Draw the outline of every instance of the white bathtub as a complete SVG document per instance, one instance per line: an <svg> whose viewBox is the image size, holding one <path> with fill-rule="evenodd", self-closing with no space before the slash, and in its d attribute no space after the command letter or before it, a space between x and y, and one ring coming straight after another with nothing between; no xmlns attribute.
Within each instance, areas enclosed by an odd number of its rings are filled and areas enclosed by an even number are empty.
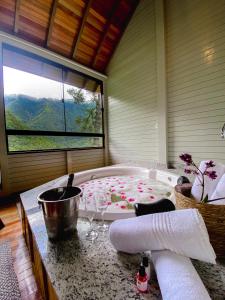
<svg viewBox="0 0 225 300"><path fill-rule="evenodd" d="M139 167L112 166L106 167L84 171L75 173L74 181L74 185L79 185L88 181L101 178L112 176L133 176L131 175L139 176L142 178L157 180L159 182L163 183L168 186L168 184L171 188L176 185L178 176L167 171L158 170L154 169L150 169ZM127 218L135 216L134 210L125 210L121 211L120 209L116 210L112 211L108 210L104 214L105 220L113 220ZM67 176L63 176L57 181L57 185L61 186L65 185L67 180ZM79 216L84 217L88 214L87 213L84 208L84 205L81 203L79 211ZM96 214L96 218L100 218L100 214Z"/></svg>

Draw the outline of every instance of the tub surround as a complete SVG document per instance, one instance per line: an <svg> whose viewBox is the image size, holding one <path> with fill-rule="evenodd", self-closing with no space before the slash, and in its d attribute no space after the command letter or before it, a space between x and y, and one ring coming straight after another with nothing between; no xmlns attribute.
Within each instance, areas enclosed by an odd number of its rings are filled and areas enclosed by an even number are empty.
<svg viewBox="0 0 225 300"><path fill-rule="evenodd" d="M146 294L141 294L137 292L135 285L135 273L137 272L141 259L141 255L132 255L117 253L109 241L108 234L101 235L95 243L85 240L85 234L88 228L88 224L85 219L79 218L77 233L74 233L70 240L53 243L48 240L46 229L42 212L38 207L37 196L43 191L57 184L56 179L46 184L21 194L23 229L25 237L30 253L35 275L44 299L104 299L124 299L149 299L153 300L162 298L156 281L151 281L150 289L150 293ZM200 270L201 278L211 294L212 299L223 299L225 292L224 288L225 268L221 265L217 265L213 266L205 263L196 262L197 270ZM83 179L90 179L91 172L83 172ZM58 178L61 182L66 179L66 176Z"/></svg>
<svg viewBox="0 0 225 300"><path fill-rule="evenodd" d="M165 183L168 185L175 186L177 179L179 176L176 172L166 169L157 170L152 168L147 168L139 164L133 165L130 162L125 164L113 165L113 166L94 169L86 171L75 173L73 185L79 185L83 183L92 179L93 177L96 178L119 175L134 175L132 174L143 176L147 178L153 178L160 181ZM57 187L61 186L66 185L68 179L68 175L65 175L58 178L21 194L21 198L23 202L24 208L27 213L35 211L38 207L37 199L38 195L46 190Z"/></svg>

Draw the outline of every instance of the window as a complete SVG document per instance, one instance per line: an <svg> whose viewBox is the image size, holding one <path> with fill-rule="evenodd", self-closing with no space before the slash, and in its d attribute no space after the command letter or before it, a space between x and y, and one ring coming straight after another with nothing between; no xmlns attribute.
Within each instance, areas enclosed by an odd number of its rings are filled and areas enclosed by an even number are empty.
<svg viewBox="0 0 225 300"><path fill-rule="evenodd" d="M4 44L3 49L3 75L6 130L8 149L10 153L29 151L98 148L103 147L104 134L103 129L102 82L93 78L74 71L22 50Z"/></svg>

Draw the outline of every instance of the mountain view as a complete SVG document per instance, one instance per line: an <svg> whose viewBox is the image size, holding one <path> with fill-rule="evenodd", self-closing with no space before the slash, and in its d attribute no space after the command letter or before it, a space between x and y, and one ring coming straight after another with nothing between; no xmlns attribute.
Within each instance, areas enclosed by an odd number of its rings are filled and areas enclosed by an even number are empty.
<svg viewBox="0 0 225 300"><path fill-rule="evenodd" d="M65 101L65 113L64 110L64 103L60 100L49 98L37 98L19 94L5 95L6 129L30 130L53 131L60 131L97 133L101 133L101 108L98 100L93 97L92 101L85 101L84 96L81 91L75 91L71 91L71 99ZM23 136L9 135L8 137L9 151L45 150L50 149L76 148L91 147L98 147L102 145L102 138L84 137L44 136Z"/></svg>

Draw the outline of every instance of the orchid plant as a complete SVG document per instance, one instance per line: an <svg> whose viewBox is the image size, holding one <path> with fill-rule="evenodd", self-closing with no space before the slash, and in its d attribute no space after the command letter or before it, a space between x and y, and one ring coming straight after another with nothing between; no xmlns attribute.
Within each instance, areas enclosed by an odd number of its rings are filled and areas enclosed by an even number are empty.
<svg viewBox="0 0 225 300"><path fill-rule="evenodd" d="M204 198L205 182L205 178L206 176L212 180L215 180L217 177L216 171L215 170L211 170L211 168L215 167L215 163L212 160L205 162L205 169L202 171L200 170L193 160L191 155L186 153L179 156L182 161L185 162L186 166L185 170L183 171L187 174L193 174L198 176L198 179L202 188L201 198L200 201L205 203L211 201L208 201L208 196L207 194ZM214 199L217 200L219 199Z"/></svg>

